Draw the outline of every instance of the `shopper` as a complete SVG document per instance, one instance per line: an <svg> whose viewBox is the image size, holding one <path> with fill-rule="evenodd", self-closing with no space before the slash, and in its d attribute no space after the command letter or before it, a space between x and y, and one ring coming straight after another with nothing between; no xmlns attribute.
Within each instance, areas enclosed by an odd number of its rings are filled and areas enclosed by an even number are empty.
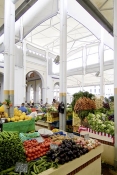
<svg viewBox="0 0 117 175"><path fill-rule="evenodd" d="M25 106L24 105L26 104L22 103L20 108L18 109L21 110L23 112L27 113L27 110Z"/></svg>

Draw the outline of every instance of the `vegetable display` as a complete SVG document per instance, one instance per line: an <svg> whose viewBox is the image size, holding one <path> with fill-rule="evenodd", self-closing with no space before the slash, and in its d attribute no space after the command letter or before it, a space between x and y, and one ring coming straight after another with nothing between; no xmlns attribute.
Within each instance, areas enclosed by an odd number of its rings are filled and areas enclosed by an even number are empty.
<svg viewBox="0 0 117 175"><path fill-rule="evenodd" d="M114 122L112 121L108 121L108 116L106 114L100 113L95 114L89 113L88 117L87 115L88 122L90 126L91 129L98 132L103 132L109 134L114 135L114 130L115 130L114 126Z"/></svg>
<svg viewBox="0 0 117 175"><path fill-rule="evenodd" d="M86 148L81 147L83 146L77 145L74 141L70 140L66 140L68 139L64 140L63 140L61 145L59 146L58 147L56 150L49 150L51 151L47 152L47 156L51 159L50 160L58 162L59 164L63 164L67 162L71 161L76 158L80 157L82 155L87 153L88 151L88 149Z"/></svg>
<svg viewBox="0 0 117 175"><path fill-rule="evenodd" d="M26 159L23 146L21 141L20 140L17 132L9 132L3 131L5 132L0 132L0 172L5 169L9 168L14 165L17 161L22 162L24 162Z"/></svg>
<svg viewBox="0 0 117 175"><path fill-rule="evenodd" d="M55 162L50 161L46 156L42 157L41 159L33 161L28 163L28 172L26 173L22 173L22 175L36 175L48 169L54 167L52 168L57 168L58 166L59 165ZM15 172L15 167L11 167L11 168L4 170L1 172L0 171L1 175L18 175L20 174Z"/></svg>
<svg viewBox="0 0 117 175"><path fill-rule="evenodd" d="M35 139L31 140L28 140L23 142L24 148L25 148L25 152L27 159L27 161L30 161L38 158L44 156L49 149L50 145L50 139L44 139L46 140L42 143L37 143L39 142Z"/></svg>
<svg viewBox="0 0 117 175"><path fill-rule="evenodd" d="M48 108L48 112L51 112L49 113L54 112L58 112L56 108L53 106L52 106Z"/></svg>
<svg viewBox="0 0 117 175"><path fill-rule="evenodd" d="M73 94L73 99L71 104L72 106L72 110L74 110L74 105L75 107L76 102L79 98L84 97L92 99L95 97L94 95L86 91L84 92L80 91L80 92Z"/></svg>

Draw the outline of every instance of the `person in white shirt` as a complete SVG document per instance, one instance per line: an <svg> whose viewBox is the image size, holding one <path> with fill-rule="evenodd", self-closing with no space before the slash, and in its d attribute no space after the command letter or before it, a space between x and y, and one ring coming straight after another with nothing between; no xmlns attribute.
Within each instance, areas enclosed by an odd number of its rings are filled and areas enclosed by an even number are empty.
<svg viewBox="0 0 117 175"><path fill-rule="evenodd" d="M36 118L37 116L37 114L39 110L37 108L36 111L33 112L29 115L33 117L31 118Z"/></svg>

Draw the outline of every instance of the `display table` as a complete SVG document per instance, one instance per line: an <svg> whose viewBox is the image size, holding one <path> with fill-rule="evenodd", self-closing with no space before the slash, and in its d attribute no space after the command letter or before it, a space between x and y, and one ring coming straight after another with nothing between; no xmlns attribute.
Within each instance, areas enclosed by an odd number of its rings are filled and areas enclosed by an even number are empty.
<svg viewBox="0 0 117 175"><path fill-rule="evenodd" d="M51 124L42 120L37 120L39 121L35 122L35 129L36 131L42 128L45 128L50 129L51 125Z"/></svg>
<svg viewBox="0 0 117 175"><path fill-rule="evenodd" d="M35 120L33 119L31 120L30 120L15 122L3 123L2 130L5 131L16 131L26 133L26 132L35 131Z"/></svg>
<svg viewBox="0 0 117 175"><path fill-rule="evenodd" d="M86 135L84 134L89 134L89 138L90 136L91 138L99 140L102 144L104 148L104 150L101 156L102 160L107 163L111 165L114 165L114 147L113 138L112 138L105 136L101 136L97 134L92 133L87 131L81 131L80 134L82 136Z"/></svg>
<svg viewBox="0 0 117 175"><path fill-rule="evenodd" d="M58 169L54 169L52 168L41 173L38 175L101 175L101 154L103 151L103 147L102 145L92 150L88 153L84 155L79 158L75 159L74 160L67 163L63 165L59 166L59 168Z"/></svg>

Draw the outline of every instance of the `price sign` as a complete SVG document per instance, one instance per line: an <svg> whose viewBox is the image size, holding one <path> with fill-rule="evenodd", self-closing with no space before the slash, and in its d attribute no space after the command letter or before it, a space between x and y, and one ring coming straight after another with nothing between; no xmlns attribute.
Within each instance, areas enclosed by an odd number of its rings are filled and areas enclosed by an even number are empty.
<svg viewBox="0 0 117 175"><path fill-rule="evenodd" d="M54 144L50 144L50 148L54 150L56 150L58 147L58 145Z"/></svg>
<svg viewBox="0 0 117 175"><path fill-rule="evenodd" d="M72 133L67 133L67 136L71 138L74 138L74 134Z"/></svg>
<svg viewBox="0 0 117 175"><path fill-rule="evenodd" d="M26 163L17 162L15 166L15 172L19 172L21 175L22 171L23 173L27 173L28 169L28 164Z"/></svg>
<svg viewBox="0 0 117 175"><path fill-rule="evenodd" d="M84 136L85 140L89 140L89 134L85 134Z"/></svg>

